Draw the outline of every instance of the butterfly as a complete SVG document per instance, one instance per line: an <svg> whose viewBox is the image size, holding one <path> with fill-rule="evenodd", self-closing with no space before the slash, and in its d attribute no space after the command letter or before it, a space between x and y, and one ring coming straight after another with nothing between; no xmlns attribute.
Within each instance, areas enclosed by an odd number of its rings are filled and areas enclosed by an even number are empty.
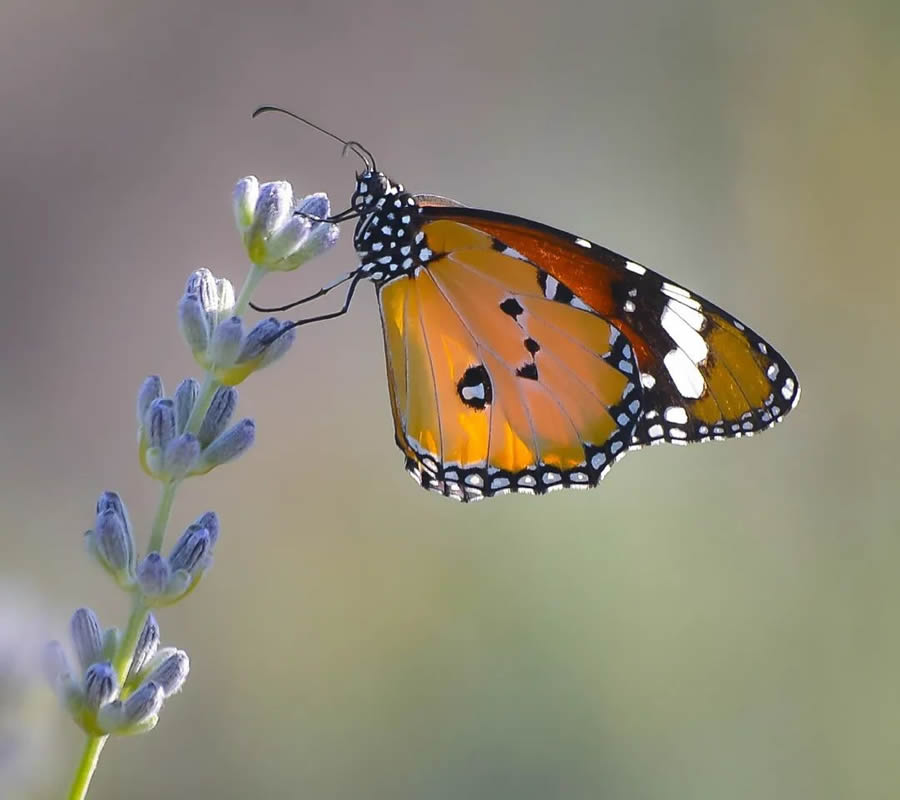
<svg viewBox="0 0 900 800"><path fill-rule="evenodd" d="M662 443L684 444L750 436L779 422L799 401L798 378L775 348L728 312L645 266L585 238L520 217L466 206L439 196L413 193L376 168L373 156L357 143L340 140L364 160L348 210L332 220L357 219L353 242L360 265L323 292L346 280L351 284L342 310L301 321L299 325L345 314L357 284L366 279L374 286L382 327L387 378L396 443L404 455L407 471L422 487L465 502L511 492L542 494L561 488L593 488L628 451Z"/></svg>

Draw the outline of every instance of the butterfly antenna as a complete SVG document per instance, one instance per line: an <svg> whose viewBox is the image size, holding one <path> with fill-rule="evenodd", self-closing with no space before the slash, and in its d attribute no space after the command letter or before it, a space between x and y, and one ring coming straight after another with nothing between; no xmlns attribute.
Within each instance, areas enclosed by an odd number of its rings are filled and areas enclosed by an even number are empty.
<svg viewBox="0 0 900 800"><path fill-rule="evenodd" d="M255 118L263 113L276 112L289 116L328 136L344 145L343 154L350 150L362 160L367 170L372 171L376 170L375 160L370 151L354 140L345 140L328 130L294 113L283 108L269 105L264 105L255 109L251 116Z"/></svg>

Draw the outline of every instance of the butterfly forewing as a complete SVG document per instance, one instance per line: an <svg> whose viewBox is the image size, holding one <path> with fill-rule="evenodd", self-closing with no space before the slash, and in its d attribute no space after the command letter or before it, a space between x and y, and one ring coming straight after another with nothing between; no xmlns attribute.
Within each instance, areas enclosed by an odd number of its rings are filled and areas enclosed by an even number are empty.
<svg viewBox="0 0 900 800"><path fill-rule="evenodd" d="M748 435L771 426L795 405L800 395L797 377L780 354L749 328L717 306L643 266L592 242L537 223L493 212L462 208L423 208L425 220L436 218L446 225L451 219L492 237L495 246L511 254L506 257L526 259L552 278L547 292L585 305L620 329L636 352L642 390L642 412L631 443L636 446L667 441L678 443Z"/></svg>

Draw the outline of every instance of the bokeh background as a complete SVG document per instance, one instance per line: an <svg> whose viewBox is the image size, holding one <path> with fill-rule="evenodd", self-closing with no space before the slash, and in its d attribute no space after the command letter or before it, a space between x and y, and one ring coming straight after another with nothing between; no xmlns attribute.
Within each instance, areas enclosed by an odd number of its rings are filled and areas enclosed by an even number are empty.
<svg viewBox="0 0 900 800"><path fill-rule="evenodd" d="M890 798L900 782L900 513L898 509L898 245L900 6L893 2L755 2L699 0L373 2L4 0L0 13L0 235L3 244L0 397L0 583L20 587L58 637L76 605L91 604L106 624L124 624L126 601L83 553L81 537L100 489L120 490L145 541L158 490L137 468L133 396L146 373L161 373L170 389L196 371L175 325L175 305L189 271L203 265L239 283L247 270L229 209L232 183L245 174L290 179L299 191L325 190L343 208L356 165L333 142L284 118L248 116L258 103L282 104L372 148L384 169L411 187L534 218L580 233L655 267L734 312L779 345L801 377L803 400L785 425L751 440L694 448L659 448L629 456L595 492L504 498L465 507L415 488L393 443L375 300L363 289L348 318L304 329L289 357L241 387L241 411L258 419L259 444L242 460L186 485L178 497L172 531L213 507L224 521L215 569L187 602L159 614L165 640L189 650L193 672L152 735L109 744L91 797L300 798ZM299 297L355 265L348 228L336 249L299 272L267 279L255 299L270 303ZM81 747L75 727L59 713L57 747L43 760L41 789L0 786L0 797L59 797Z"/></svg>

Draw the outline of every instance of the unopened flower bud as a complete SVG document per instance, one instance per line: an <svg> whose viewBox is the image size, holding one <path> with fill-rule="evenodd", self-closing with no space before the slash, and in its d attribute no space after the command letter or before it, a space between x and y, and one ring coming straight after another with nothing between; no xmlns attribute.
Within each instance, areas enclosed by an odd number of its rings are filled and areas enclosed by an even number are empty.
<svg viewBox="0 0 900 800"><path fill-rule="evenodd" d="M224 386L216 390L198 433L198 438L202 446L207 446L226 429L230 421L237 403L238 395L237 390L232 387Z"/></svg>
<svg viewBox="0 0 900 800"><path fill-rule="evenodd" d="M190 665L188 656L184 651L172 649L164 654L160 653L161 658L155 659L156 663L150 669L147 676L147 681L156 684L162 688L167 698L178 691L183 684L188 674Z"/></svg>
<svg viewBox="0 0 900 800"><path fill-rule="evenodd" d="M185 427L192 411L200 390L199 383L194 379L190 378L182 381L177 388L173 397L176 422L176 430L179 435L185 433Z"/></svg>
<svg viewBox="0 0 900 800"><path fill-rule="evenodd" d="M113 698L118 687L115 673L110 662L100 662L92 665L85 671L84 686L84 698L88 707L95 711Z"/></svg>
<svg viewBox="0 0 900 800"><path fill-rule="evenodd" d="M155 655L160 641L160 627L151 612L147 617L138 640L126 680L126 685L132 685L137 681L140 674Z"/></svg>
<svg viewBox="0 0 900 800"><path fill-rule="evenodd" d="M203 452L197 466L192 474L202 474L239 456L253 444L255 437L255 423L250 419L243 419L212 442Z"/></svg>
<svg viewBox="0 0 900 800"><path fill-rule="evenodd" d="M138 393L137 404L137 417L139 425L143 425L150 407L153 402L163 396L163 386L161 378L155 375L152 375L145 379L140 388Z"/></svg>
<svg viewBox="0 0 900 800"><path fill-rule="evenodd" d="M211 548L211 542L209 532L196 524L192 524L187 528L173 548L169 557L169 564L172 571L184 570L192 574L198 568L202 570L206 565Z"/></svg>
<svg viewBox="0 0 900 800"><path fill-rule="evenodd" d="M73 614L70 624L70 632L77 656L82 670L85 670L100 659L103 653L103 633L98 619L95 613L89 608L80 608Z"/></svg>
<svg viewBox="0 0 900 800"><path fill-rule="evenodd" d="M167 590L171 574L168 562L159 553L151 552L140 562L137 568L137 577L144 594L151 597L163 595Z"/></svg>

